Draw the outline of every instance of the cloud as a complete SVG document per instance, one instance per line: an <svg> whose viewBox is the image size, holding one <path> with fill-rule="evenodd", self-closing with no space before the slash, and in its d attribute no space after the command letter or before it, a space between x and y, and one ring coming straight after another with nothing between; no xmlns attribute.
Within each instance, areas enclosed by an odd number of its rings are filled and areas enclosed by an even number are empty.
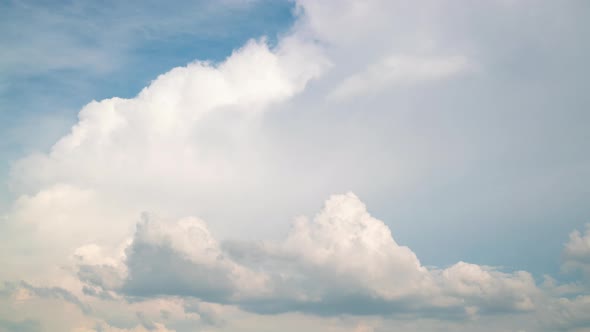
<svg viewBox="0 0 590 332"><path fill-rule="evenodd" d="M85 313L88 313L92 310L76 296L69 291L65 289L58 287L36 287L23 281L19 286L20 293L15 294L22 294L22 291L26 291L25 292L24 296L20 296L20 299L26 299L32 296L36 296L44 298L57 299L63 300L67 302L71 303L77 306Z"/></svg>
<svg viewBox="0 0 590 332"><path fill-rule="evenodd" d="M340 99L353 98L365 94L374 94L394 85L409 85L424 82L435 81L449 78L462 73L468 72L471 68L468 60L463 56L455 56L434 58L410 56L391 56L367 67L364 71L354 74L347 78L334 89L327 97L331 99Z"/></svg>
<svg viewBox="0 0 590 332"><path fill-rule="evenodd" d="M583 233L578 230L573 231L569 236L569 240L565 245L563 252L563 263L562 268L567 271L581 271L586 277L590 277L590 224L587 224L585 233Z"/></svg>
<svg viewBox="0 0 590 332"><path fill-rule="evenodd" d="M460 262L446 269L430 269L423 266L410 248L396 244L387 225L369 215L364 204L352 193L332 196L313 220L299 218L283 242L276 242L219 244L201 219L187 218L174 222L153 220L146 216L138 225L132 242L126 250L124 263L128 272L123 281L114 282L103 281L104 275L100 266L82 265L78 274L84 282L102 289L140 298L156 298L160 296L196 297L204 301L237 305L246 310L261 313L275 313L299 311L320 315L354 314L358 315L399 314L457 317L502 312L525 312L535 309L534 299L539 292L531 275L525 272L503 273L492 268Z"/></svg>
<svg viewBox="0 0 590 332"><path fill-rule="evenodd" d="M31 320L21 321L12 321L8 320L0 319L0 331L4 331L8 332L12 331L29 332L36 332L41 331L40 322Z"/></svg>
<svg viewBox="0 0 590 332"><path fill-rule="evenodd" d="M551 317L551 321L547 324L548 326L564 330L574 330L587 328L590 324L590 318L587 313L590 308L590 296L584 295L578 296L571 299L565 298L560 298L552 302L552 311L547 312L547 316ZM547 317L544 317L543 320L547 320Z"/></svg>
<svg viewBox="0 0 590 332"><path fill-rule="evenodd" d="M533 277L526 272L502 273L491 268L461 262L442 270L425 268L420 262L412 250L395 242L388 227L381 221L374 218L368 213L364 204L352 193L336 195L327 200L323 208L312 221L303 218L296 221L287 238L279 244L267 244L254 250L253 254L247 254L248 246L230 248L231 253L252 268L269 267L267 273L274 275L279 285L275 288L288 293L283 310L299 310L328 315L341 313L362 314L425 313L429 315L443 314L452 317L453 311L460 316L466 311L474 309L478 312L513 311L531 310L534 306L532 299L537 291ZM281 303L272 303L265 308L281 309Z"/></svg>
<svg viewBox="0 0 590 332"><path fill-rule="evenodd" d="M270 50L265 41L252 41L237 51L224 62L215 66L208 63L198 62L174 69L158 78L133 99L114 98L88 104L80 111L78 124L73 127L71 133L65 136L54 145L48 155L34 155L19 162L14 169L14 176L17 184L29 189L61 182L100 186L120 181L128 185L147 177L166 177L179 171L178 167L185 168L177 174L177 181L192 181L197 175L202 181L217 177L230 171L228 162L202 150L204 143L195 142L194 130L201 129L196 125L211 112L230 109L240 113L255 113L264 110L271 104L290 98L302 90L307 82L320 74L326 63L312 46L291 38L287 38L274 50ZM42 172L37 167L42 164Z"/></svg>
<svg viewBox="0 0 590 332"><path fill-rule="evenodd" d="M22 250L3 259L12 259L31 249L37 250L40 266L55 265L79 247L89 243L115 246L127 237L134 224L132 216L145 209L170 212L192 199L194 188L233 187L238 181L247 182L257 171L254 164L248 165L249 154L240 134L232 132L233 126L221 126L219 133L209 133L208 120L213 113L230 114L242 119L241 123L248 124L247 118L255 117L269 107L299 93L307 82L320 74L327 64L313 44L308 44L294 37L285 39L271 50L264 40L252 41L232 54L227 60L219 64L196 62L162 75L133 99L114 98L88 104L80 112L79 121L70 132L56 143L48 154L34 154L18 162L13 169L14 186L22 194L7 217L9 226L36 244L22 249L23 241L10 246ZM169 191L171 200L166 203L160 199L164 191ZM220 137L222 149L209 145Z"/></svg>
<svg viewBox="0 0 590 332"><path fill-rule="evenodd" d="M505 38L472 31L461 26L489 14L487 5L465 11L453 5L444 11L435 1L415 7L392 1L303 1L298 1L298 22L272 47L264 38L250 41L219 63L197 61L162 74L133 98L114 98L91 102L81 109L77 123L46 153L32 154L14 164L11 181L18 198L2 221L1 279L27 281L13 296L5 298L0 316L14 316L16 324L38 316L48 330L193 330L201 327L219 330L274 331L278 325L290 330L345 331L400 327L399 331L450 330L513 330L513 324L535 331L557 327L565 329L586 325L587 296L578 287L572 296L562 292L571 285L538 286L530 273L464 262L438 267L426 266L406 244L413 230L422 250L447 251L441 244L468 234L463 227L496 227L486 219L474 224L473 215L494 219L502 199L530 197L537 212L539 194L520 195L534 176L517 170L547 164L528 145L545 146L548 129L560 124L545 119L544 125L531 124L529 113L513 112L515 105L531 106L529 97L544 97L524 82L540 82L525 67L518 75L532 79L505 86L506 75L516 75L508 64L513 56L485 57L478 49L488 50ZM573 232L564 252L564 269L586 271L586 234ZM287 232L288 218L296 213L308 214L327 194L355 191L387 212L387 223L372 216L356 194L332 195L314 217L299 217ZM493 67L500 73L497 82L472 69ZM559 184L570 168L550 172ZM566 124L562 124L575 144L580 136ZM521 38L529 41L543 34L535 30ZM460 253L472 258L478 243ZM415 88L427 85L439 89L434 94ZM397 209L408 214L395 227ZM515 165L507 173L495 168L498 164ZM405 236L392 236L394 229L405 228ZM469 87L458 78L470 72ZM502 174L486 182L481 174ZM555 188L543 180L540 188ZM584 169L584 159L575 168Z"/></svg>
<svg viewBox="0 0 590 332"><path fill-rule="evenodd" d="M174 223L156 222L146 219L138 225L132 244L127 249L127 257L125 263L129 272L127 279L121 289L123 293L134 296L147 297L162 295L193 296L206 301L217 301L224 302L235 297L244 296L240 293L256 293L264 291L265 277L246 269L225 258L216 240L212 236L203 221L192 218L187 218Z"/></svg>
<svg viewBox="0 0 590 332"><path fill-rule="evenodd" d="M304 218L297 220L283 245L278 251L285 257L292 258L299 263L303 271L314 274L320 283L316 284L318 291L330 291L331 286L339 289L369 287L368 291L374 295L387 299L403 298L406 293L413 293L422 289L427 291L429 284L428 276L415 255L409 248L398 245L393 239L387 226L382 222L371 217L363 204L353 193L344 195L336 195L327 200L322 210L311 222Z"/></svg>
<svg viewBox="0 0 590 332"><path fill-rule="evenodd" d="M128 328L119 328L111 326L107 324L99 325L96 330L89 330L95 332L146 332L150 331L161 332L171 332L175 330L167 329L164 325L157 323L150 323L147 328L145 325L138 325L135 327L127 329Z"/></svg>

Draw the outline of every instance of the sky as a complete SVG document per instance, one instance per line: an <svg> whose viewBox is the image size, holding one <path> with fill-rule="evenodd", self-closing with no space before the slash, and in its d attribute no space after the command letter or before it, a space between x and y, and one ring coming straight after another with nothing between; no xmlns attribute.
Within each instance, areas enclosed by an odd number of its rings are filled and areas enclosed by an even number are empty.
<svg viewBox="0 0 590 332"><path fill-rule="evenodd" d="M0 2L0 302L0 331L347 331L351 332L420 331L590 331L590 132L589 57L590 5L583 1L494 0L483 2L461 1L310 0L133 1L8 1Z"/></svg>

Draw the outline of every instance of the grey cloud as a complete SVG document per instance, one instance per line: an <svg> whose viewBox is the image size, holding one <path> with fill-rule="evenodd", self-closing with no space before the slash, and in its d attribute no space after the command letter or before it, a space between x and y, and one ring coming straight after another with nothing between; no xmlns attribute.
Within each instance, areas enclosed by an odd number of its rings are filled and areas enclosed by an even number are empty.
<svg viewBox="0 0 590 332"><path fill-rule="evenodd" d="M81 288L84 295L96 297L103 300L115 300L116 298L107 291L106 291L102 289L97 289L93 287L86 285L85 285Z"/></svg>
<svg viewBox="0 0 590 332"><path fill-rule="evenodd" d="M222 315L217 311L213 305L192 299L186 299L184 303L184 307L185 311L199 314L199 321L205 325L220 326L225 325L226 321Z"/></svg>
<svg viewBox="0 0 590 332"><path fill-rule="evenodd" d="M217 250L215 241L208 232L197 220L188 220L174 224L153 220L149 216L144 214L143 219L137 226L133 242L126 250L126 263L128 275L121 288L123 293L134 296L150 296L165 295L192 296L211 301L222 301L232 295L233 287L229 267L225 265L223 253ZM190 256L196 254L195 258Z"/></svg>
<svg viewBox="0 0 590 332"><path fill-rule="evenodd" d="M139 321L142 326L149 330L152 330L156 328L155 324L143 313L141 312L137 312L136 315Z"/></svg>
<svg viewBox="0 0 590 332"><path fill-rule="evenodd" d="M228 271L214 266L210 267L193 263L181 254L168 247L161 247L147 243L134 243L130 249L127 264L129 271L129 276L121 290L128 295L137 296L177 295L180 296L193 296L212 301L220 301L232 295L232 287L228 275Z"/></svg>
<svg viewBox="0 0 590 332"><path fill-rule="evenodd" d="M92 311L89 305L83 302L76 296L69 291L63 288L59 287L37 287L30 284L22 280L19 286L27 290L40 297L46 298L59 299L66 301L76 305L85 313L89 313Z"/></svg>
<svg viewBox="0 0 590 332"><path fill-rule="evenodd" d="M119 271L115 267L108 265L96 265L82 264L78 266L78 273L77 273L79 280L94 286L97 286L104 289L111 289L117 287L117 285L121 283L122 276L121 276Z"/></svg>
<svg viewBox="0 0 590 332"><path fill-rule="evenodd" d="M39 321L31 320L15 321L0 319L0 332L39 332L43 331Z"/></svg>
<svg viewBox="0 0 590 332"><path fill-rule="evenodd" d="M17 288L17 284L11 282L5 281L3 282L3 286L0 290L0 297L8 297L13 294L13 293Z"/></svg>

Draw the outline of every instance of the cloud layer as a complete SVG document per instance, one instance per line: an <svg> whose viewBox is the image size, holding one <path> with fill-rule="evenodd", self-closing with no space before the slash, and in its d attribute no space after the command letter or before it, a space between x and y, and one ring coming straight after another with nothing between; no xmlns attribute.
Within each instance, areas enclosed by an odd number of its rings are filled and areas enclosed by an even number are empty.
<svg viewBox="0 0 590 332"><path fill-rule="evenodd" d="M525 41L549 64L553 48L535 39L540 32L525 30L501 43L495 33L477 25L479 19L497 28L505 26L483 18L491 12L529 27L528 9L522 2L498 1L465 8L428 1L417 7L394 1L296 1L297 22L273 47L263 38L251 40L219 63L196 61L162 74L132 99L114 98L91 102L81 109L77 123L45 153L34 153L14 163L10 182L17 198L1 220L0 289L0 330L63 331L277 331L374 331L522 331L589 330L590 231L572 233L564 248L562 270L574 276L571 283L534 275L521 269L470 263L471 251L449 264L430 266L417 249L406 247L409 232L440 253L453 246L439 233L442 228L457 242L473 233L491 232L506 220L497 210L500 205L516 211L533 209L570 190L573 179L563 174L587 174L588 160L576 151L584 145L583 115L571 113L574 124L531 102L539 91L550 91L562 100L565 92L510 81L513 56L493 50L519 50L517 41ZM411 221L372 216L362 200L367 193L369 205L403 211L405 203L415 199ZM481 222L457 223L451 218L483 211ZM518 79L546 83L523 65ZM558 146L562 165L546 159L545 152ZM539 17L554 20L551 4L536 10ZM565 144L557 144L548 136L555 132L567 132ZM571 47L567 38L556 38L550 25L544 34ZM419 223L429 210L436 223ZM499 236L492 241L494 251L504 245ZM466 177L470 185L454 189ZM431 204L420 207L420 197ZM315 216L290 218L300 213ZM531 125L531 116L542 119Z"/></svg>
<svg viewBox="0 0 590 332"><path fill-rule="evenodd" d="M208 326L227 327L226 315L261 315L275 317L295 312L322 317L386 317L390 319L438 321L442 324L464 324L459 322L482 321L495 317L498 325L503 321L497 317L518 317L518 326L530 326L536 330L570 329L587 325L588 296L558 297L566 285L557 285L551 280L538 286L530 273L524 271L502 272L496 268L460 262L443 269L423 266L410 248L397 244L387 226L381 221L372 217L356 195L349 193L330 197L313 219L302 217L295 220L285 239L278 241L250 242L246 241L217 241L204 221L193 217L176 220L166 220L143 214L131 239L121 244L119 252L91 244L77 248L72 256L73 278L68 286L39 287L23 282L19 284L5 284L2 301L8 301L8 308L18 309L40 302L42 306L51 301L70 305L82 315L72 323L95 324L99 331L116 331L138 324L132 331L177 329L184 330L190 326ZM578 232L574 232L563 253L567 257L584 240ZM6 326L30 326L25 315L22 321L6 322ZM522 323L538 315L540 320L531 325ZM571 267L571 261L565 260L564 267Z"/></svg>

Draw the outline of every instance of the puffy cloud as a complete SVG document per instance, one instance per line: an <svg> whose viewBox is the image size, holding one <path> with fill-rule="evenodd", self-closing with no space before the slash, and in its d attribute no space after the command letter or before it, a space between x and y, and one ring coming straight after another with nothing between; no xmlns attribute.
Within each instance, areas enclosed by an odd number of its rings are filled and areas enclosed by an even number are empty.
<svg viewBox="0 0 590 332"><path fill-rule="evenodd" d="M13 187L20 196L2 221L2 262L1 280L27 280L28 290L42 301L67 302L82 309L80 315L88 315L90 321L101 322L91 317L112 317L111 308L122 307L128 309L122 294L141 296L166 294L235 299L262 291L264 280L258 274L220 257L221 252L202 221L192 218L171 224L145 220L139 223L134 236L133 230L138 212L148 209L174 215L184 214L189 201L195 201L195 187L208 196L219 186L221 195L240 182L247 183L257 176L259 161L251 163L250 141L261 113L301 92L307 83L321 74L329 64L315 43L290 35L282 38L272 49L264 39L251 41L220 63L196 62L161 75L132 99L115 98L91 102L80 111L78 123L45 154L33 154L14 164L12 178ZM140 328L159 326L156 320L140 315L124 318L125 324L106 324L113 328L133 328L139 320ZM209 322L221 321L203 306L201 310ZM85 321L82 325L91 330L91 324ZM188 293L174 294L175 288ZM179 321L195 319L178 316Z"/></svg>
<svg viewBox="0 0 590 332"><path fill-rule="evenodd" d="M541 315L541 320L546 322L546 327L563 330L584 331L590 326L590 318L588 314L590 307L590 296L586 295L581 295L571 298L560 298L550 300L546 311Z"/></svg>
<svg viewBox="0 0 590 332"><path fill-rule="evenodd" d="M204 62L196 62L183 67L176 68L159 77L132 99L114 98L88 104L79 112L79 120L70 133L54 145L48 155L34 155L19 162L14 169L15 181L30 189L62 182L99 188L109 185L136 185L144 179L164 177L171 182L170 174L176 174L175 184L185 181L209 181L223 175L230 175L231 161L208 156L207 151L202 151L204 143L196 141L194 135L198 122L213 111L230 110L246 113L255 113L267 108L270 104L284 100L300 92L308 81L318 76L325 66L325 61L314 47L293 37L285 39L275 50L270 50L265 41L253 41L238 50L222 63L215 65Z"/></svg>
<svg viewBox="0 0 590 332"><path fill-rule="evenodd" d="M360 314L364 315L385 314L400 314L457 317L488 313L529 311L533 309L538 290L531 275L525 272L503 273L492 268L460 262L444 270L426 268L420 262L412 250L395 242L388 227L368 213L364 204L352 193L331 196L313 220L298 218L284 241L278 242L270 241L258 243L230 242L220 245L203 221L195 218L187 218L174 222L155 220L146 215L138 225L133 239L121 261L128 272L115 282L111 281L115 264L80 265L78 274L84 283L102 290L143 298L155 298L163 296L195 297L205 301L237 305L246 310L263 313L275 313L300 311L321 315Z"/></svg>
<svg viewBox="0 0 590 332"><path fill-rule="evenodd" d="M408 312L418 313L423 310L433 315L444 312L448 315L455 310L508 311L532 310L533 306L532 299L537 291L533 277L526 272L502 273L489 268L461 262L444 270L428 269L422 265L412 250L395 242L388 227L381 221L374 218L368 213L364 204L352 192L344 195L336 195L327 200L322 210L312 221L302 218L296 221L286 240L279 244L265 244L255 249L253 254L247 255L248 246L229 248L236 258L253 268L266 267L266 272L273 276L281 292L292 291L287 296L284 310L294 309L324 314L335 314L342 312L365 314ZM278 310L280 302L266 307Z"/></svg>
<svg viewBox="0 0 590 332"><path fill-rule="evenodd" d="M465 309L468 314L474 314L481 310L492 312L523 311L533 310L535 306L534 299L539 295L539 291L531 274L524 271L519 271L512 273L503 273L493 268L460 262L440 272L442 277L443 292L455 297L466 304Z"/></svg>
<svg viewBox="0 0 590 332"><path fill-rule="evenodd" d="M0 259L13 268L0 272L4 279L17 279L30 274L42 276L44 269L64 264L75 249L91 243L112 249L125 239L134 226L134 217L141 211L150 210L175 215L194 210L188 202L200 195L209 197L212 192L224 193L238 183L248 183L257 175L259 161L252 162L248 148L254 120L260 112L299 93L310 80L319 76L328 64L316 45L304 41L295 36L287 36L271 50L265 40L251 41L219 64L196 62L172 70L160 76L134 98L128 99L115 98L91 102L80 111L78 123L45 154L33 154L14 164L12 180L16 192L21 194L6 217L6 234L20 234L3 239L12 253ZM32 256L40 263L20 266L20 260ZM219 204L214 194L212 200ZM28 241L16 241L25 237Z"/></svg>
<svg viewBox="0 0 590 332"><path fill-rule="evenodd" d="M204 222L198 219L192 218L183 219L175 223L155 222L146 217L144 221L138 224L133 242L127 249L126 263L128 271L128 276L122 288L123 293L138 296L171 295L184 296L194 296L209 301L222 301L247 294L264 292L266 282L265 277L247 269L225 258L216 239L213 238Z"/></svg>
<svg viewBox="0 0 590 332"><path fill-rule="evenodd" d="M588 277L590 277L590 224L587 224L585 233L576 230L569 235L569 240L565 245L563 252L563 256L564 260L563 265L563 269L570 271L578 270L584 273Z"/></svg>
<svg viewBox="0 0 590 332"><path fill-rule="evenodd" d="M322 210L311 222L304 218L297 220L280 250L285 257L293 258L303 267L302 275L310 273L316 277L318 290L330 292L330 288L345 289L350 285L352 289L365 288L372 295L386 299L402 298L406 295L422 291L428 292L431 284L427 271L420 263L416 256L409 248L398 245L393 239L388 227L382 222L370 216L364 205L353 193L342 195L336 195L327 200Z"/></svg>

